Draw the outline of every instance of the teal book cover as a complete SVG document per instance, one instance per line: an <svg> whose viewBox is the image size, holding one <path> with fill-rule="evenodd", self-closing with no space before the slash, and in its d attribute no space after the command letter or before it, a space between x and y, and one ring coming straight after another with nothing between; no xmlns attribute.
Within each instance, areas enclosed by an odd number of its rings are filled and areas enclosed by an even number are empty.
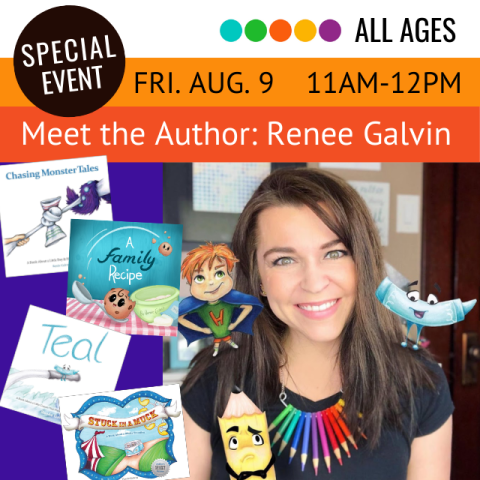
<svg viewBox="0 0 480 480"><path fill-rule="evenodd" d="M177 336L182 236L183 225L124 222L117 221L71 220L71 229L67 300L67 316L130 335L150 335Z"/></svg>

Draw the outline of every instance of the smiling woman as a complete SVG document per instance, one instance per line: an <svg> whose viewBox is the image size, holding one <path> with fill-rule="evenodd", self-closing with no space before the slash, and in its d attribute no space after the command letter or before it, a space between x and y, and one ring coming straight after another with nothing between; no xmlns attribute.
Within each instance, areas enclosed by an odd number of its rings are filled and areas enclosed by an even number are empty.
<svg viewBox="0 0 480 480"><path fill-rule="evenodd" d="M193 367L182 387L191 478L197 480L225 478L225 456L216 419L224 410L233 387L237 384L266 414L272 428L280 426L274 440L284 436L275 466L277 479L293 479L303 470L302 478L313 479L318 469L322 475L331 469L334 478L443 479L449 478L452 404L444 373L426 352L401 348L402 332L399 320L376 300L374 292L385 276L383 259L377 230L366 205L354 189L340 178L316 169L277 170L264 180L242 212L231 245L239 261L236 268L235 287L242 292L261 297L264 308L254 324L254 337L232 334L240 349L223 349L214 360L208 350L200 352L193 360ZM338 464L322 439L322 455L318 455L319 436L326 432ZM280 454L294 437L289 456ZM301 455L296 453L301 433L304 437ZM354 449L350 451L344 438L350 435ZM350 457L342 459L339 444ZM307 433L294 431L296 424ZM238 470L233 478L240 478L242 472Z"/></svg>

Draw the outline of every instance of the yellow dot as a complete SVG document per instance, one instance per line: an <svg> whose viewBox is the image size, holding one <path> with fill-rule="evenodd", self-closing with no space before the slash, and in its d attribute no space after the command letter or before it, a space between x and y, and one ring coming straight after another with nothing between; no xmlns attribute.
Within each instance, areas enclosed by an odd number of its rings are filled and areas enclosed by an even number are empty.
<svg viewBox="0 0 480 480"><path fill-rule="evenodd" d="M294 32L297 39L303 42L308 42L312 40L316 36L317 32L316 26L312 21L304 19L300 21L295 25Z"/></svg>

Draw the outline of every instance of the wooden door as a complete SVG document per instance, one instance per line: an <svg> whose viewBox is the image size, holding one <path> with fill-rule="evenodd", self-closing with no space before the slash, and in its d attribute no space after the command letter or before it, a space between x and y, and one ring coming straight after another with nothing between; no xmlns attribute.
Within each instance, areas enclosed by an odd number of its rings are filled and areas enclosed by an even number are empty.
<svg viewBox="0 0 480 480"><path fill-rule="evenodd" d="M480 164L464 164L452 165L426 164L424 168L422 282L422 297L431 290L434 283L438 283L442 287L441 300L459 298L463 301L474 299L480 300ZM455 405L452 468L452 480L480 479L480 370L478 382L464 386L462 379L462 359L464 334L475 332L480 340L480 309L478 303L463 321L450 327L432 328L426 330L425 335L432 343L431 349L442 364L450 382L453 400Z"/></svg>

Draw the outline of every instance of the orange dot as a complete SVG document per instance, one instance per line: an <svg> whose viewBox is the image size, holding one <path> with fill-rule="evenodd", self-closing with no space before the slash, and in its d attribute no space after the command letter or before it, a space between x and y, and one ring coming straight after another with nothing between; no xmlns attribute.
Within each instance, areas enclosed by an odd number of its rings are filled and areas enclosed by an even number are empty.
<svg viewBox="0 0 480 480"><path fill-rule="evenodd" d="M172 237L168 236L167 238L170 239Z"/></svg>
<svg viewBox="0 0 480 480"><path fill-rule="evenodd" d="M78 276L79 279L82 279L82 275L80 273Z"/></svg>
<svg viewBox="0 0 480 480"><path fill-rule="evenodd" d="M290 24L284 20L280 19L273 22L270 27L269 32L272 39L278 42L283 42L289 39L292 33L292 28Z"/></svg>

